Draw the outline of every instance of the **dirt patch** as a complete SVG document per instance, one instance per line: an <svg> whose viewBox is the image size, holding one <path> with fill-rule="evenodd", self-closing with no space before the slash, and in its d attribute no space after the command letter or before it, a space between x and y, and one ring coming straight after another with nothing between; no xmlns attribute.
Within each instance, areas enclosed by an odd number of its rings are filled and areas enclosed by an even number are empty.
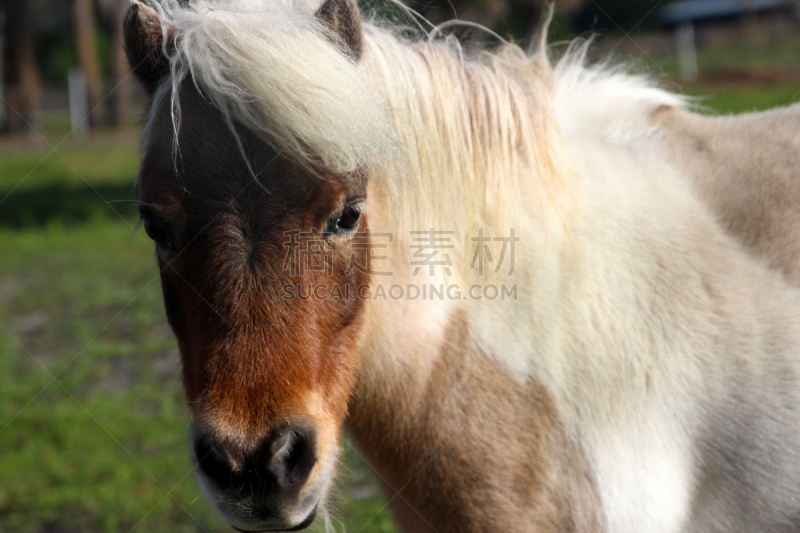
<svg viewBox="0 0 800 533"><path fill-rule="evenodd" d="M15 320L14 325L14 329L26 336L38 336L42 334L48 321L48 317L44 312L38 311L24 316L23 316Z"/></svg>

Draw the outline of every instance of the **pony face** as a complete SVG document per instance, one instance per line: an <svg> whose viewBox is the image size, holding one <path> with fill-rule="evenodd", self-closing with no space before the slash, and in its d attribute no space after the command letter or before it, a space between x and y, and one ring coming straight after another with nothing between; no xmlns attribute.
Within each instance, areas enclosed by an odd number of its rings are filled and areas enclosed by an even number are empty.
<svg viewBox="0 0 800 533"><path fill-rule="evenodd" d="M331 482L338 449L338 436L356 376L356 345L363 316L363 302L353 295L370 280L364 270L349 266L366 264L368 220L361 210L367 194L363 177L313 173L286 158L245 127L232 125L205 97L190 77L178 86L182 117L176 134L169 98L154 99L140 172L142 223L156 245L166 311L180 348L185 391L194 418L191 428L192 455L205 491L235 528L248 531L300 529L310 524ZM134 5L126 23L129 56L141 39L159 39L141 28L162 28L142 6ZM146 86L152 71L136 71Z"/></svg>

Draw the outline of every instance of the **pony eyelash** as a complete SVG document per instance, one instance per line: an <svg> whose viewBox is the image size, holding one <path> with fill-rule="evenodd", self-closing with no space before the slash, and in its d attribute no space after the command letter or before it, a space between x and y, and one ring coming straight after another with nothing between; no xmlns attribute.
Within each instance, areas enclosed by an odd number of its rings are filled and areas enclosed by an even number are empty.
<svg viewBox="0 0 800 533"><path fill-rule="evenodd" d="M353 209L363 216L368 210L368 206L365 198L358 198L346 202L342 209L343 210L349 208Z"/></svg>

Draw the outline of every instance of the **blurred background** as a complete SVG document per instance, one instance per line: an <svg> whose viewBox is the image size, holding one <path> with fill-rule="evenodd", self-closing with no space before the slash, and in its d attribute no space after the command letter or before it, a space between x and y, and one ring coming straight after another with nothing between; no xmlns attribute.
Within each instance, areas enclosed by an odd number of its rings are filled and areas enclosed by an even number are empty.
<svg viewBox="0 0 800 533"><path fill-rule="evenodd" d="M180 384L177 348L165 318L151 242L136 227L137 140L144 99L125 62L119 31L127 0L0 0L1 61L0 112L0 532L231 531L198 492L189 461L187 430L189 420ZM673 90L698 97L704 113L725 113L759 110L800 100L800 0L557 0L550 41L595 35L594 60L628 61ZM454 18L478 22L522 44L534 35L545 4L538 0L409 0L409 5L436 23ZM335 529L359 532L394 532L369 466L348 443L332 515ZM466 30L464 39L481 40L479 34Z"/></svg>

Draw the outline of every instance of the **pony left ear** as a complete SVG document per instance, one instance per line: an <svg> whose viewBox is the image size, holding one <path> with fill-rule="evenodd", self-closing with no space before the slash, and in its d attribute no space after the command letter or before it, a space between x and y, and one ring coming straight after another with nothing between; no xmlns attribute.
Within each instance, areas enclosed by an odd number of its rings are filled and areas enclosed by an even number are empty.
<svg viewBox="0 0 800 533"><path fill-rule="evenodd" d="M162 22L156 12L147 6L137 2L130 6L124 20L124 26L123 31L125 50L130 65L133 72L151 96L158 87L159 82L169 73L169 60L165 55L175 44L175 28Z"/></svg>
<svg viewBox="0 0 800 533"><path fill-rule="evenodd" d="M361 21L361 16L355 0L326 0L316 13L316 16L322 20L326 25L330 27L333 31L349 49L351 54L356 61L360 58L363 47L363 33Z"/></svg>

